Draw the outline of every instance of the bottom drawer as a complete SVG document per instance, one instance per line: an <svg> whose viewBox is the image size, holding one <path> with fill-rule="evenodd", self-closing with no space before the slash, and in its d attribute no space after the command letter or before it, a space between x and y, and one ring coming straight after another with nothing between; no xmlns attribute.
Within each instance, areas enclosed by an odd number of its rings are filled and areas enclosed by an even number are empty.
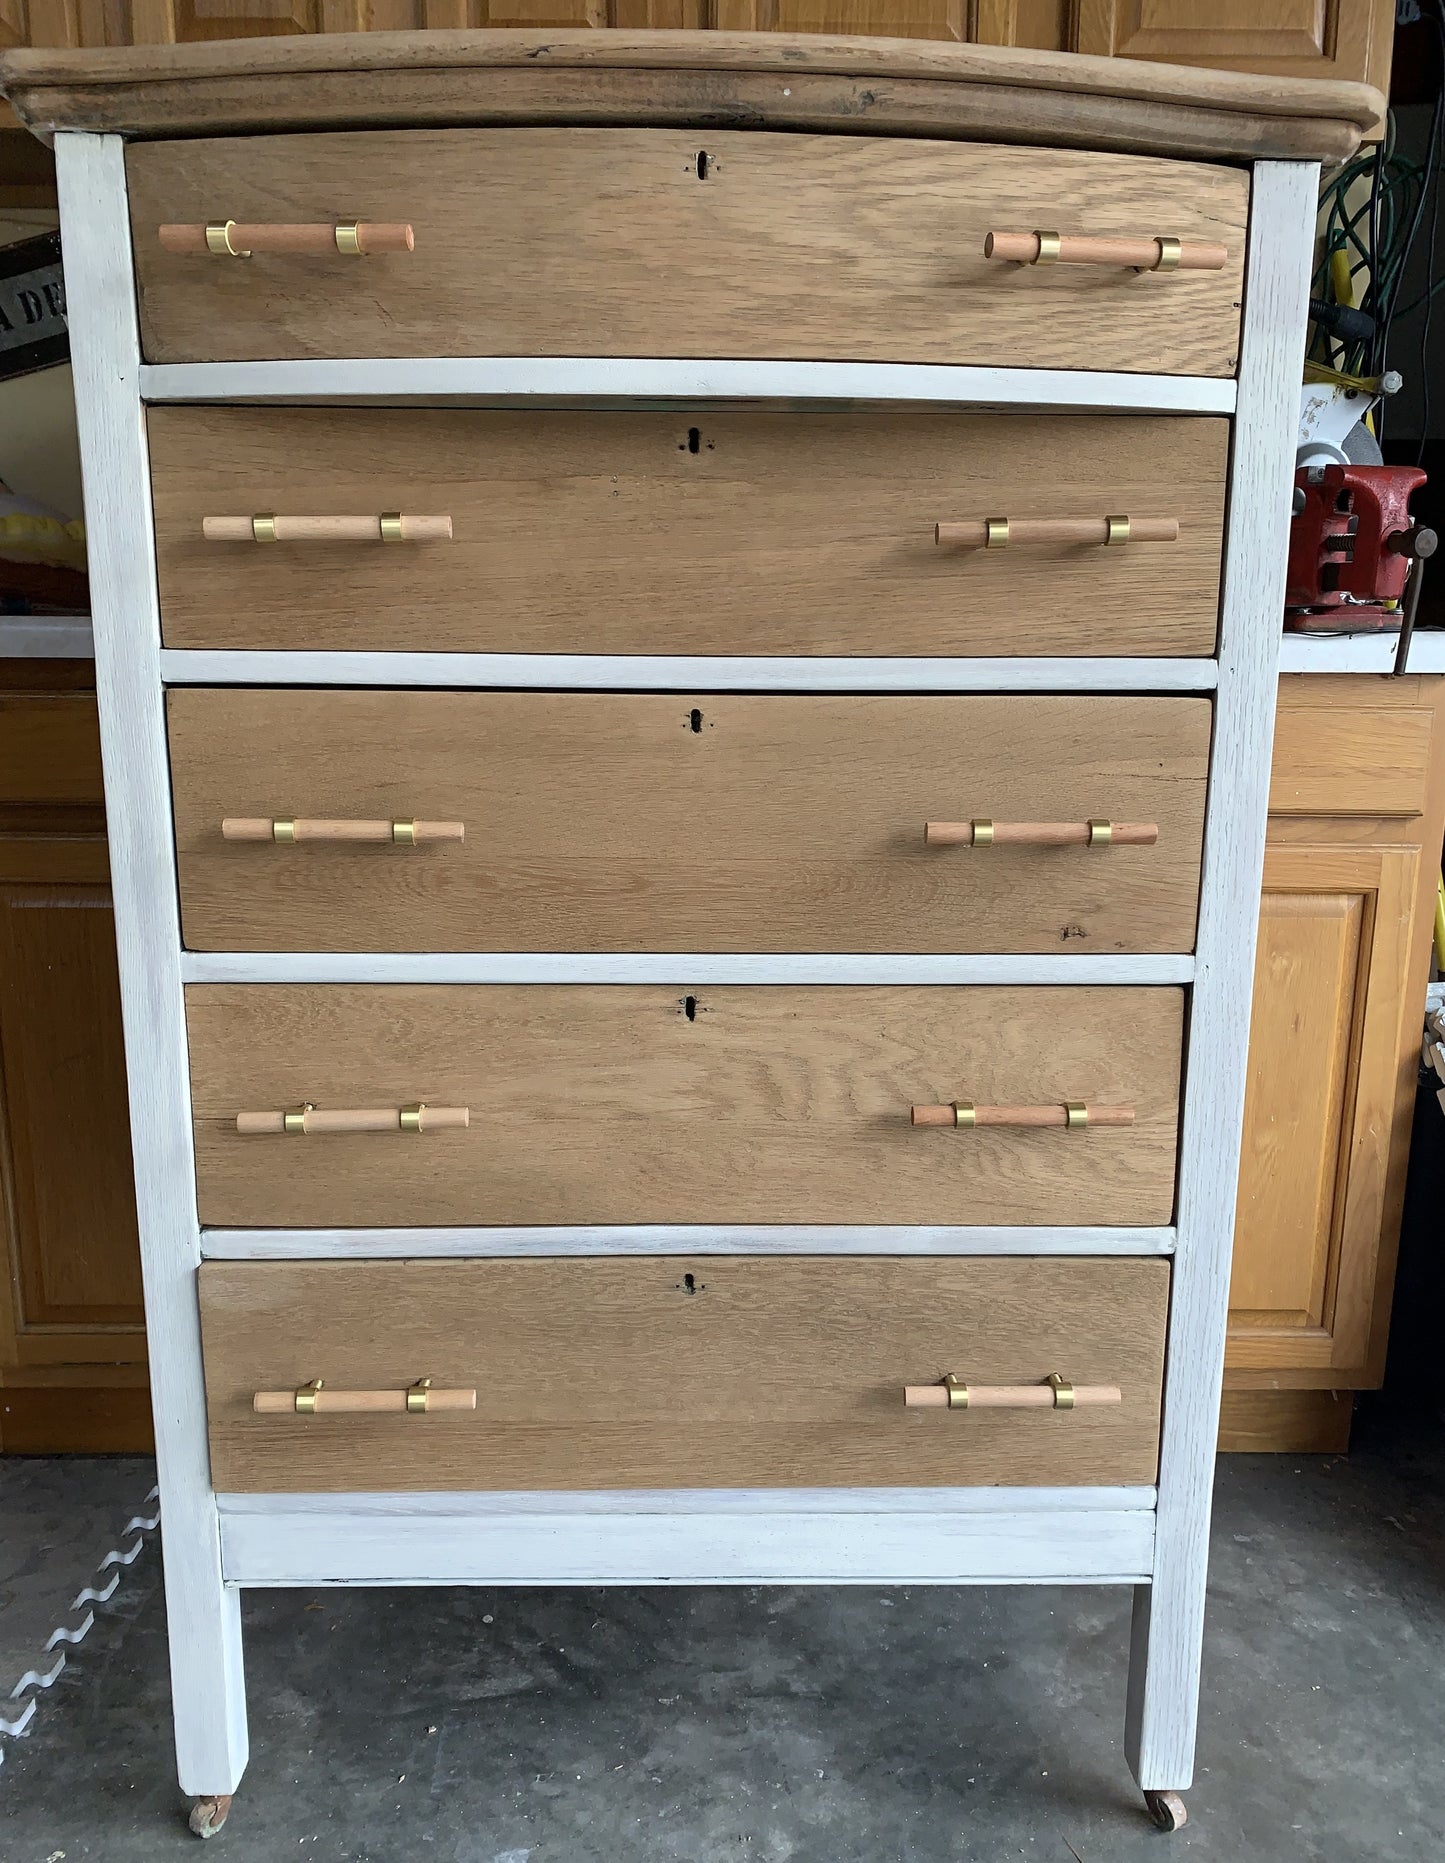
<svg viewBox="0 0 1445 1863"><path fill-rule="evenodd" d="M199 1275L213 1483L220 1492L652 1488L1151 1484L1155 1478L1170 1269L1159 1259L715 1257L205 1264ZM1051 1407L985 1408L996 1387L1040 1387L1055 1372L1079 1390L1118 1387L1118 1401ZM905 1386L936 1386L949 1373L967 1382L975 1400L967 1408L905 1407ZM255 1411L256 1393L289 1393L319 1378L324 1381L315 1414ZM405 1389L428 1376L438 1397L425 1413L406 1411ZM379 1410L330 1411L342 1393L378 1393ZM476 1390L475 1408L441 1409L442 1394Z"/></svg>

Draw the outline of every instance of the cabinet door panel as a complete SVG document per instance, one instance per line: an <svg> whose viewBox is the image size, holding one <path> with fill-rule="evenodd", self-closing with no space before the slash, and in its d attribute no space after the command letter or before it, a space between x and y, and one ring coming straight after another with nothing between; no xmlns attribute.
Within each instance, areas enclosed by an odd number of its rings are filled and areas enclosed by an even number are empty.
<svg viewBox="0 0 1445 1863"><path fill-rule="evenodd" d="M716 0L714 25L720 30L803 32L940 39L962 41L968 38L966 0Z"/></svg>
<svg viewBox="0 0 1445 1863"><path fill-rule="evenodd" d="M1236 1369L1332 1369L1359 1382L1368 1352L1400 1077L1400 1028L1419 855L1414 848L1294 846L1268 852L1258 952L1232 1287L1229 1364Z"/></svg>
<svg viewBox="0 0 1445 1863"><path fill-rule="evenodd" d="M119 1360L143 1357L142 1306L114 937L103 843L86 839L29 842L0 840L0 1157L10 1305L2 1356L12 1365Z"/></svg>
<svg viewBox="0 0 1445 1863"><path fill-rule="evenodd" d="M1075 49L1081 52L1293 76L1355 80L1387 88L1395 8L1385 0L1266 0L1213 0L1204 8L1194 0L1080 0Z"/></svg>

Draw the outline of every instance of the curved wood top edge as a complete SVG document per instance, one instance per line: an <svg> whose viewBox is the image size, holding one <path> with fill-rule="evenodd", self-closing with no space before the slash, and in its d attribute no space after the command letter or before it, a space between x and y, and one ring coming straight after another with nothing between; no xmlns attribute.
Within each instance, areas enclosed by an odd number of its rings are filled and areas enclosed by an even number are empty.
<svg viewBox="0 0 1445 1863"><path fill-rule="evenodd" d="M582 121L728 123L748 114L758 127L835 128L860 133L1048 141L1056 119L1066 140L1070 118L1087 114L1096 146L1190 154L1341 160L1384 112L1384 100L1375 89L1356 83L1281 78L1010 47L800 34L580 29L543 32L519 29L306 35L94 50L27 48L0 54L0 86L23 121L43 137L66 127L144 135L228 134L263 129L428 123L520 121L528 99L544 121L563 121L572 98ZM999 112L992 124L981 121L985 94Z"/></svg>

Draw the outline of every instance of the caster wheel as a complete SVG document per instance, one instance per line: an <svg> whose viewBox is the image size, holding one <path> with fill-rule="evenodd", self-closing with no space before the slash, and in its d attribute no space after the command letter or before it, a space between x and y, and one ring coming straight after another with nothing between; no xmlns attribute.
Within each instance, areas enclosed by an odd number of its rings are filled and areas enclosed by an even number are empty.
<svg viewBox="0 0 1445 1863"><path fill-rule="evenodd" d="M1158 1828L1166 1832L1176 1832L1186 1824L1187 1814L1181 1794L1170 1791L1146 1791L1144 1796L1147 1810L1152 1820Z"/></svg>
<svg viewBox="0 0 1445 1863"><path fill-rule="evenodd" d="M221 1830L227 1819L232 1805L232 1794L194 1799L189 1817L189 1827L192 1833L203 1839L211 1838Z"/></svg>

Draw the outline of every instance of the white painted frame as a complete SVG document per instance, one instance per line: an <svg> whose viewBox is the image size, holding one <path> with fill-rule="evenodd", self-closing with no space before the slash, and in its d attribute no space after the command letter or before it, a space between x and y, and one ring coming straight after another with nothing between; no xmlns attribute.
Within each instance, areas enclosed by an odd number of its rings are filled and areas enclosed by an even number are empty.
<svg viewBox="0 0 1445 1863"><path fill-rule="evenodd" d="M449 653L433 652L325 652L294 650L163 649L161 675L172 684L588 689L593 690L879 692L1000 692L1117 691L1207 693L1218 677L1215 660L1135 657L1029 659L1020 657L960 659L864 657L834 658Z"/></svg>
<svg viewBox="0 0 1445 1863"><path fill-rule="evenodd" d="M222 1582L218 1512L210 1481L196 1279L199 1251L168 760L164 722L149 469L139 378L139 339L121 139L69 132L56 138L57 174L76 404L85 497L98 701L159 1479L164 1513L164 1567L178 1770L182 1790L198 1796L232 1793L248 1756L238 1592Z"/></svg>
<svg viewBox="0 0 1445 1863"><path fill-rule="evenodd" d="M307 1584L324 1571L327 1584L407 1584L424 1572L432 1583L543 1584L986 1583L990 1582L1137 1583L1152 1570L1155 1490L1143 1488L801 1490L782 1494L712 1491L462 1495L219 1496L223 1565L229 1582L257 1587Z"/></svg>
<svg viewBox="0 0 1445 1863"><path fill-rule="evenodd" d="M237 1588L243 1584L428 1582L1109 1581L1136 1585L1127 1750L1141 1786L1180 1790L1191 1781L1210 1504L1265 816L1294 429L1317 174L1313 164L1257 164L1239 381L881 365L481 359L140 365L121 139L68 131L56 145L94 586L96 655L161 1485L178 1759L183 1789L201 1796L233 1791L247 1758ZM269 966L324 960L180 953L162 681L874 690L1216 690L1215 746L1196 957L1161 960L1194 988L1176 1225L1139 1252L1175 1252L1160 1486L1152 1490L883 1491L846 1496L807 1490L728 1495L216 1496L210 1489L195 1273L204 1247L196 1211L182 990L185 976L277 974ZM856 402L1236 413L1219 660L782 661L561 656L194 653L161 649L142 401L447 398L493 405L757 398L797 405ZM624 955L596 960L509 958L466 961L578 972L588 961L667 981L686 959ZM1105 1252L1106 1231L1009 1231L1058 1252ZM775 982L795 963L890 969L942 959L757 959ZM206 1252L290 1246L284 1232L211 1231ZM968 959L950 980L982 980L1037 961ZM1085 981L1084 959L1052 960L1038 980ZM512 1232L515 1251L559 1247L565 1232ZM985 1251L1004 1231L958 1231L955 1245ZM1154 959L1134 958L1108 981L1139 981ZM442 1253L469 1232L429 1232ZM575 1231L577 1252L606 1237Z"/></svg>
<svg viewBox="0 0 1445 1863"><path fill-rule="evenodd" d="M1212 1499L1243 1115L1256 936L1261 893L1297 421L1318 186L1317 164L1263 162L1254 167L1236 419L1233 436L1217 694L1183 1108L1153 1583L1136 1589L1125 1752L1143 1789L1181 1791L1192 1783Z"/></svg>
<svg viewBox="0 0 1445 1863"><path fill-rule="evenodd" d="M141 394L150 402L276 401L334 399L365 403L459 400L480 405L577 406L754 400L793 406L886 403L918 406L1030 407L1060 411L1133 411L1229 415L1237 405L1234 379L1121 373L915 364L705 359L555 358L502 357L449 359L406 358L290 360L141 365Z"/></svg>
<svg viewBox="0 0 1445 1863"><path fill-rule="evenodd" d="M202 1228L201 1258L221 1260L429 1259L729 1255L1026 1256L1167 1256L1174 1252L1177 1232L1171 1227L1055 1227L840 1225L591 1225L579 1226L313 1229L253 1228Z"/></svg>
<svg viewBox="0 0 1445 1863"><path fill-rule="evenodd" d="M227 983L630 984L651 983L674 987L738 985L972 985L1074 986L1181 985L1193 981L1196 963L1190 954L1005 954L992 956L824 954L458 953L314 953L268 952L214 953L185 951L181 957L182 978L186 983Z"/></svg>

